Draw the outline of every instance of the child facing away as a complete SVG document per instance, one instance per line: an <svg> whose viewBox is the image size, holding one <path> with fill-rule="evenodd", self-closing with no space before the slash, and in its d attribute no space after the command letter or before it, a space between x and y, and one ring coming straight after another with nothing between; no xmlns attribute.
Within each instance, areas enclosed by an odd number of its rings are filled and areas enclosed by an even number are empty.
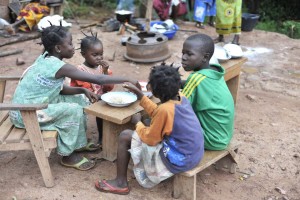
<svg viewBox="0 0 300 200"><path fill-rule="evenodd" d="M80 48L81 50L81 54L85 60L83 64L77 66L77 69L91 74L98 75L112 75L112 71L110 70L107 62L103 60L103 45L101 41L97 37L97 35L93 35L91 36L87 36L81 40ZM101 85L83 81L71 79L70 86L75 87L81 87L86 88L100 97L98 98L100 99L102 94L111 91L115 85ZM98 140L100 147L102 143L102 132L103 132L102 128L103 120L97 117L96 120L99 135Z"/></svg>
<svg viewBox="0 0 300 200"><path fill-rule="evenodd" d="M44 53L38 57L34 63L24 73L16 89L12 102L19 104L38 104L47 103L49 108L37 111L39 123L41 130L54 130L58 131L57 146L57 153L62 156L61 164L67 167L71 167L80 170L88 170L95 166L94 162L76 153L75 150L79 150L84 149L87 144L86 129L86 116L83 109L88 103L82 96L77 94L84 94L92 102L98 100L97 96L86 88L76 87L71 87L63 84L65 77L78 80L99 84L114 84L128 82L135 84L140 88L139 82L128 78L103 75L95 75L84 72L77 69L73 66L64 62L63 59L67 59L72 57L74 53L74 48L72 42L72 35L67 29L61 26L51 26L42 30L41 38L44 49ZM23 120L19 111L11 111L10 116L12 123L17 127L24 128Z"/></svg>
<svg viewBox="0 0 300 200"><path fill-rule="evenodd" d="M184 41L182 52L182 65L185 71L192 71L185 83L182 92L186 96L190 102L201 124L204 131L204 139L205 149L212 150L223 150L228 146L233 134L234 112L234 103L233 98L224 80L225 71L220 64L209 64L209 61L213 54L214 50L214 42L210 37L204 34L197 34L189 37Z"/></svg>
<svg viewBox="0 0 300 200"><path fill-rule="evenodd" d="M140 185L146 188L150 188L175 174L189 170L195 167L203 157L204 151L203 130L188 100L183 96L179 94L180 82L180 76L176 68L164 65L153 67L150 73L148 86L149 85L154 96L160 99L161 104L157 105L144 95L141 90L132 85L124 85L124 87L135 93L140 100L140 104L151 118L151 124L147 125L141 122L141 114L134 114L131 121L136 126L136 130L124 130L119 137L117 155L117 174L115 179L98 181L95 184L96 189L102 192L106 192L125 195L130 192L127 179L127 170L130 157L130 153L134 164L133 170L136 178Z"/></svg>

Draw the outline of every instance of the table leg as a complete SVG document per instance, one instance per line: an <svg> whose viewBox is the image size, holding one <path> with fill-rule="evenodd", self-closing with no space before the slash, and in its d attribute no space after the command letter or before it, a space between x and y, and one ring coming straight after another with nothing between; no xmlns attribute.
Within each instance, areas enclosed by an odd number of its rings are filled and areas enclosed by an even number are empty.
<svg viewBox="0 0 300 200"><path fill-rule="evenodd" d="M232 95L234 100L234 104L236 104L237 100L237 98L239 86L240 75L237 75L226 82L229 89Z"/></svg>
<svg viewBox="0 0 300 200"><path fill-rule="evenodd" d="M103 158L107 160L112 161L116 160L117 156L118 138L119 135L123 130L128 129L134 130L134 125L129 122L130 123L122 124L116 124L106 120L103 120L103 130L102 149L102 154Z"/></svg>

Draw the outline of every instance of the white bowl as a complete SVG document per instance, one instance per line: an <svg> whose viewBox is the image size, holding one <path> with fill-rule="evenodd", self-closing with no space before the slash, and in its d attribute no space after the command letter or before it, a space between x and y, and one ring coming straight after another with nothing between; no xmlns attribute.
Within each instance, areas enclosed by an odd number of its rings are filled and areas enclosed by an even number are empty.
<svg viewBox="0 0 300 200"><path fill-rule="evenodd" d="M231 57L229 53L222 47L217 45L215 45L215 49L214 52L213 57L217 58L219 62L223 62L229 60Z"/></svg>
<svg viewBox="0 0 300 200"><path fill-rule="evenodd" d="M229 53L232 58L239 58L243 56L243 52L240 46L235 44L225 44L223 48Z"/></svg>
<svg viewBox="0 0 300 200"><path fill-rule="evenodd" d="M134 94L130 92L110 92L103 94L101 97L101 99L109 105L116 107L124 107L129 105L133 103L137 100L137 96Z"/></svg>

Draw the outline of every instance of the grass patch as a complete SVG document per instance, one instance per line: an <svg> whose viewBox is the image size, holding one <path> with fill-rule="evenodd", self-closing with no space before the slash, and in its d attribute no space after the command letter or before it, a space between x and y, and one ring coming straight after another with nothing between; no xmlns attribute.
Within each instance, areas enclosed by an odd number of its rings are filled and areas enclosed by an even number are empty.
<svg viewBox="0 0 300 200"><path fill-rule="evenodd" d="M296 39L300 39L300 22L288 20L281 23L279 23L275 21L266 21L260 22L256 25L255 29L273 32L276 32L284 34L292 38Z"/></svg>

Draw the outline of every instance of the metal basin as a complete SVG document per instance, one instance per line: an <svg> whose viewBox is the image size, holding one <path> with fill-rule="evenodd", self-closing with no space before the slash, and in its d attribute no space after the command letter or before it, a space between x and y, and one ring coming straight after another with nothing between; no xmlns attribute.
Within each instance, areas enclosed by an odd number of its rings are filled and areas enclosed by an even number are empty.
<svg viewBox="0 0 300 200"><path fill-rule="evenodd" d="M170 54L167 42L168 42L168 38L162 34L160 33L145 32L141 32L139 33L135 33L133 34L127 39L126 44L126 48L127 52L124 55L125 58L132 61L144 63L148 63L162 61L170 57Z"/></svg>

